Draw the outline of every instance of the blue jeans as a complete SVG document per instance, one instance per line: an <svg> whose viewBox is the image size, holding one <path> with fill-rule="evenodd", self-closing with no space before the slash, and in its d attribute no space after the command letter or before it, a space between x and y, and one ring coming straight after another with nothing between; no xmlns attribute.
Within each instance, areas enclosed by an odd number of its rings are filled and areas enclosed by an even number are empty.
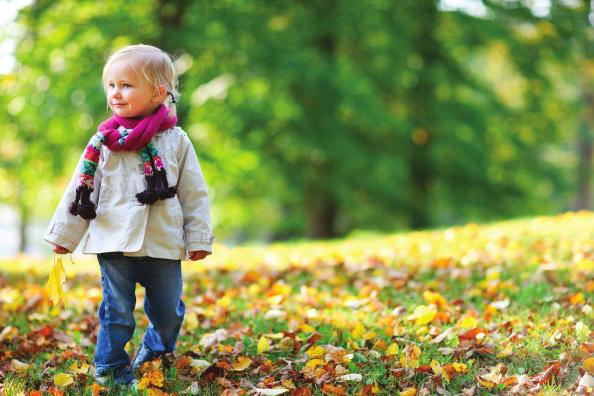
<svg viewBox="0 0 594 396"><path fill-rule="evenodd" d="M94 361L97 375L102 375L110 371L130 365L130 358L125 350L125 346L132 336L135 328L133 313L136 301L135 288L137 282L145 287L144 309L150 321L143 340L144 347L155 354L172 352L175 348L175 342L180 330L185 311L185 305L181 299L182 286L181 261L148 257L133 257L125 256L120 252L98 254L103 292L103 300L99 309L99 320L100 324Z"/></svg>

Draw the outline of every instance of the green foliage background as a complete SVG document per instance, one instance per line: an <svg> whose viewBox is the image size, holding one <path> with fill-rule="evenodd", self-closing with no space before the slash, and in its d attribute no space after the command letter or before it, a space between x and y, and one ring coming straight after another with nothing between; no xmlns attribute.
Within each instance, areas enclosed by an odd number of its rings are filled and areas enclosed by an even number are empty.
<svg viewBox="0 0 594 396"><path fill-rule="evenodd" d="M340 236L358 229L395 230L554 212L589 206L594 90L593 29L589 21L590 1L554 2L548 17L535 17L523 1L483 1L488 15L478 18L459 11L442 11L437 1L423 0L387 1L307 0L295 2L253 0L187 1L107 1L41 0L21 10L17 22L22 28L16 52L18 64L13 72L0 76L0 103L8 110L0 114L0 201L18 206L23 220L50 217L74 169L74 165L97 124L109 116L100 81L102 67L109 54L120 47L139 42L158 46L174 56L180 75L182 97L178 107L181 124L193 140L211 191L216 234L220 240L273 239Z"/></svg>

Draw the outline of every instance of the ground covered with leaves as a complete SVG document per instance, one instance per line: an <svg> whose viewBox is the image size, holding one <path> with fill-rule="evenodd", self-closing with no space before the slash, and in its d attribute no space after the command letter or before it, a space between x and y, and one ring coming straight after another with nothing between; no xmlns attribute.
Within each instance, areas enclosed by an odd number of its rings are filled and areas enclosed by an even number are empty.
<svg viewBox="0 0 594 396"><path fill-rule="evenodd" d="M377 236L361 236L341 241L228 248L217 244L214 255L201 262L184 263L184 300L188 309L176 352L144 365L138 373L138 390L94 385L92 362L98 327L97 310L102 296L95 258L66 260L65 307L52 308L46 286L52 259L38 260L26 257L0 262L0 391L7 395L150 394L300 395L557 394L593 393L594 381L594 213L570 213L560 216L484 225L469 225L434 231ZM133 355L148 323L142 311L143 290L139 288L136 314L137 330L127 349Z"/></svg>

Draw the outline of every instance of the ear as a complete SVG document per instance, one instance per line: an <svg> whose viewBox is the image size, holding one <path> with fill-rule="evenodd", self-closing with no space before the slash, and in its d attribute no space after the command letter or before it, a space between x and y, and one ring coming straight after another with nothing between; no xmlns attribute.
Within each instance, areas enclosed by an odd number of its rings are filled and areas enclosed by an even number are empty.
<svg viewBox="0 0 594 396"><path fill-rule="evenodd" d="M162 102L166 99L167 93L167 89L162 85L161 85L156 89L155 90L155 94L152 101L156 103L158 103Z"/></svg>

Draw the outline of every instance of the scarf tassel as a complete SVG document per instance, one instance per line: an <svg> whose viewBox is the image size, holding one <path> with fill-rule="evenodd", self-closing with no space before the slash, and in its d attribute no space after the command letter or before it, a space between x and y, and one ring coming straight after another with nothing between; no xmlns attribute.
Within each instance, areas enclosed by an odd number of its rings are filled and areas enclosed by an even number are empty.
<svg viewBox="0 0 594 396"><path fill-rule="evenodd" d="M70 204L69 208L69 212L74 215L80 215L83 219L87 220L91 220L96 218L96 206L90 199L90 195L93 191L93 189L85 185L80 185L82 186L77 187L75 201Z"/></svg>
<svg viewBox="0 0 594 396"><path fill-rule="evenodd" d="M157 175L154 174L150 176L145 175L145 179L147 183L147 189L140 193L136 194L136 197L139 202L143 204L151 204L159 199L155 191L155 187L157 182Z"/></svg>
<svg viewBox="0 0 594 396"><path fill-rule="evenodd" d="M156 172L157 182L158 188L157 186L156 193L158 198L162 200L171 198L175 196L177 192L176 187L169 187L165 171L164 169Z"/></svg>
<svg viewBox="0 0 594 396"><path fill-rule="evenodd" d="M139 202L143 204L151 204L157 201L171 198L175 196L177 192L176 187L169 187L165 171L163 168L162 170L156 171L152 176L145 176L147 183L147 189L140 193L136 194L136 197Z"/></svg>

